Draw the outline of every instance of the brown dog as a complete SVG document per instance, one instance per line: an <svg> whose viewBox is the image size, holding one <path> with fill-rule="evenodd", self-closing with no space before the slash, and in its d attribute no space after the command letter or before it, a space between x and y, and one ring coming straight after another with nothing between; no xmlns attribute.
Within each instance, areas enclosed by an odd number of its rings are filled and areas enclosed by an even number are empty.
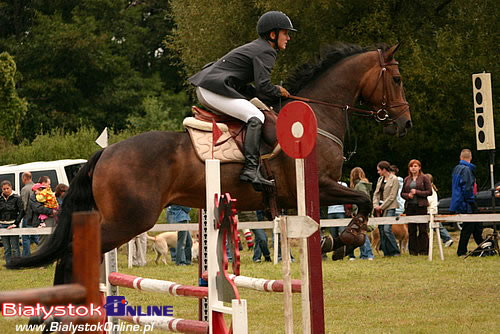
<svg viewBox="0 0 500 334"><path fill-rule="evenodd" d="M397 241L398 241L401 253L408 250L408 224L393 224L392 227L393 234L394 234ZM380 236L378 227L377 225L371 233L371 243L378 255L380 255Z"/></svg>

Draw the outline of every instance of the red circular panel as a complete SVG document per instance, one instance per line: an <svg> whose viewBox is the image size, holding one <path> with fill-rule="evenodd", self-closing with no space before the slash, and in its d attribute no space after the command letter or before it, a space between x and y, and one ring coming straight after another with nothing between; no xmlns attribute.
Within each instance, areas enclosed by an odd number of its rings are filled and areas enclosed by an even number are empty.
<svg viewBox="0 0 500 334"><path fill-rule="evenodd" d="M304 158L308 156L315 146L317 133L317 121L314 113L311 107L306 103L299 101L294 101L282 108L278 116L276 127L276 131L279 144L285 153L291 157L296 158Z"/></svg>

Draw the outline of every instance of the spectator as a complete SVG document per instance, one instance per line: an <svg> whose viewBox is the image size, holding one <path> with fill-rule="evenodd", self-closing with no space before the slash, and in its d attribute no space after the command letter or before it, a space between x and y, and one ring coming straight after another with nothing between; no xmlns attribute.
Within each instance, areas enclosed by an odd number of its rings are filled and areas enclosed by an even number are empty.
<svg viewBox="0 0 500 334"><path fill-rule="evenodd" d="M429 203L428 210L428 214L438 214L438 189L433 181L433 177L430 173L425 174L430 181L432 186L432 195L427 197ZM441 239L445 247L449 247L453 244L453 240L447 230L440 222L439 225L439 231Z"/></svg>
<svg viewBox="0 0 500 334"><path fill-rule="evenodd" d="M399 188L399 183L397 177L391 173L390 164L386 161L380 161L377 165L377 172L380 176L377 182L376 188L373 197L374 215L380 217L395 216L395 211L399 206L397 202L397 195ZM385 256L400 256L400 251L394 235L392 231L392 225L390 224L378 225L380 236L380 244Z"/></svg>
<svg viewBox="0 0 500 334"><path fill-rule="evenodd" d="M41 176L38 181L44 188L45 190L40 193L36 198L36 200L44 204L44 206L53 210L51 215L47 215L47 217L44 217L45 214L41 213L43 217L39 217L41 221L41 225L39 226L44 226L51 227L55 226L55 217L57 213L57 200L55 199L55 195L52 191L51 186L51 179L47 176ZM46 236L43 236L42 239L46 239Z"/></svg>
<svg viewBox="0 0 500 334"><path fill-rule="evenodd" d="M395 209L396 216L399 216L404 213L405 201L401 196L400 191L397 192L397 200L399 207ZM398 177L399 169L396 165L392 165L390 166L391 170L391 173L397 177L399 184L399 189L401 190L403 187L403 179L400 175Z"/></svg>
<svg viewBox="0 0 500 334"><path fill-rule="evenodd" d="M0 197L0 228L5 229L9 229L18 228L24 215L24 205L22 199L17 195L13 193L11 183L5 179L1 184L2 190L2 194ZM17 235L8 235L2 236L2 240L4 251L4 256L7 264L11 261L12 256L16 257L20 257L19 236Z"/></svg>
<svg viewBox="0 0 500 334"><path fill-rule="evenodd" d="M255 241L253 251L253 255L252 260L256 263L260 263L263 255L265 262L271 262L270 252L268 246L268 240L267 235L264 229L251 229L255 237ZM255 212L253 211L243 211L238 214L238 220L243 222L248 221L262 221L266 220L265 215L263 210L259 210Z"/></svg>
<svg viewBox="0 0 500 334"><path fill-rule="evenodd" d="M55 215L57 211L53 209L45 207L41 202L37 201L35 192L38 191L39 187L44 185L37 183L32 187L32 191L33 191L30 195L28 206L26 214L26 222L28 226L35 227L39 227L44 225L41 225L40 215L53 216ZM40 237L40 243L42 243L46 240L48 236L44 235Z"/></svg>
<svg viewBox="0 0 500 334"><path fill-rule="evenodd" d="M347 217L345 205L332 205L328 207L328 219L342 219ZM355 260L354 250L351 246L349 249L348 254L345 254L347 247L343 246L339 249L335 250L332 256L332 260L336 260L343 259L344 255L348 255L350 260ZM334 239L339 236L345 230L345 226L336 226L328 228L332 237ZM347 187L347 183L338 180L338 184L343 185L341 186Z"/></svg>
<svg viewBox="0 0 500 334"><path fill-rule="evenodd" d="M403 188L400 195L406 200L405 205L405 213L407 216L422 215L426 215L429 204L427 197L432 195L432 186L430 181L422 172L421 162L416 159L412 159L408 165L408 175L404 180ZM428 235L428 223L410 223L408 226L409 240L408 247L410 255L427 255L428 253L429 242Z"/></svg>
<svg viewBox="0 0 500 334"><path fill-rule="evenodd" d="M59 206L60 207L62 206L63 200L69 188L66 184L61 183L57 185L55 191L55 196Z"/></svg>
<svg viewBox="0 0 500 334"><path fill-rule="evenodd" d="M176 247L171 247L169 244L169 251L171 256L171 260L172 262L176 262ZM169 217L168 208L167 206L165 209L165 211L166 223L168 224L170 223L174 223L171 221L171 217Z"/></svg>
<svg viewBox="0 0 500 334"><path fill-rule="evenodd" d="M134 237L128 244L131 248L129 249L132 254L132 266L140 267L147 265L147 256L146 258L147 250L147 233L145 232Z"/></svg>
<svg viewBox="0 0 500 334"><path fill-rule="evenodd" d="M32 190L35 192L35 196L37 201L43 204L44 207L54 210L58 210L58 203L55 195L49 187L41 183L38 183L33 186ZM50 217L43 213L38 216L41 222L40 226L44 227L46 226L45 221Z"/></svg>
<svg viewBox="0 0 500 334"><path fill-rule="evenodd" d="M360 167L356 167L351 170L350 175L350 187L356 190L365 193L371 199L372 184L366 177L364 170ZM360 258L363 259L373 260L374 256L371 247L370 238L369 240L368 235L365 239L365 243L360 247ZM357 214L358 210L357 206L353 204L352 215L354 216Z"/></svg>
<svg viewBox="0 0 500 334"><path fill-rule="evenodd" d="M452 176L452 196L449 211L452 213L474 213L478 211L474 196L475 179L475 172L476 166L471 163L472 157L472 152L468 149L463 149L460 154L460 160L457 166L453 169ZM467 255L467 247L471 234L473 235L475 242L479 245L483 242L482 233L482 224L474 222L465 222L463 223L457 250L457 256Z"/></svg>
<svg viewBox="0 0 500 334"><path fill-rule="evenodd" d="M191 246L192 248L192 239L189 231L178 231L176 252L175 259L176 265L191 265L192 261ZM189 213L191 210L191 208L183 206L176 205L172 205L167 208L167 219L170 223L187 224L190 220Z"/></svg>
<svg viewBox="0 0 500 334"><path fill-rule="evenodd" d="M22 175L22 181L24 185L20 192L20 196L23 202L24 206L25 215L22 220L24 228L29 228L34 227L28 223L27 219L28 213L27 215L29 204L29 199L32 193L33 193L32 188L34 184L32 180L32 174L29 172L24 172ZM40 244L40 235L26 235L22 234L22 256L28 256L32 254L30 249L31 243Z"/></svg>

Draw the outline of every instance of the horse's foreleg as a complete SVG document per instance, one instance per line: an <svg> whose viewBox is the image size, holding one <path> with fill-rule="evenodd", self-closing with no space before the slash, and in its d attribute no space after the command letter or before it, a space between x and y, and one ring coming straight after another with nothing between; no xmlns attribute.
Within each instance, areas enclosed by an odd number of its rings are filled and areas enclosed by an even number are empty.
<svg viewBox="0 0 500 334"><path fill-rule="evenodd" d="M340 236L336 238L331 238L331 240L324 239L322 243L322 248L323 252L326 252L334 250L346 245L353 247L358 247L364 245L367 230L368 216L372 208L372 204L370 199L366 194L343 186L335 182L329 182L327 195L329 196L328 201L332 204L355 204L358 208L358 213L352 219Z"/></svg>

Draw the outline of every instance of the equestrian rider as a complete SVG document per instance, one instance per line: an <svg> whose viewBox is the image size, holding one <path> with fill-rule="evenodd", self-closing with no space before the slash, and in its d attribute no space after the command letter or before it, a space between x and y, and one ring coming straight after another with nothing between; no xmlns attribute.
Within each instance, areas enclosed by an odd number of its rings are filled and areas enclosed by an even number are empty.
<svg viewBox="0 0 500 334"><path fill-rule="evenodd" d="M273 186L272 182L264 178L258 170L260 151L260 143L262 128L265 118L263 113L248 100L256 96L263 101L275 101L282 97L286 98L290 95L286 88L271 83L271 73L275 63L278 51L286 49L286 44L290 40L289 31L296 31L287 15L278 11L269 11L262 15L257 22L257 31L260 37L249 43L236 48L231 51L217 61L205 65L201 71L189 78L189 82L196 86L197 97L202 104L208 108L231 116L247 123L247 131L244 146L245 164L240 175L240 180L254 184L259 189L261 185ZM249 85L254 81L254 86Z"/></svg>

